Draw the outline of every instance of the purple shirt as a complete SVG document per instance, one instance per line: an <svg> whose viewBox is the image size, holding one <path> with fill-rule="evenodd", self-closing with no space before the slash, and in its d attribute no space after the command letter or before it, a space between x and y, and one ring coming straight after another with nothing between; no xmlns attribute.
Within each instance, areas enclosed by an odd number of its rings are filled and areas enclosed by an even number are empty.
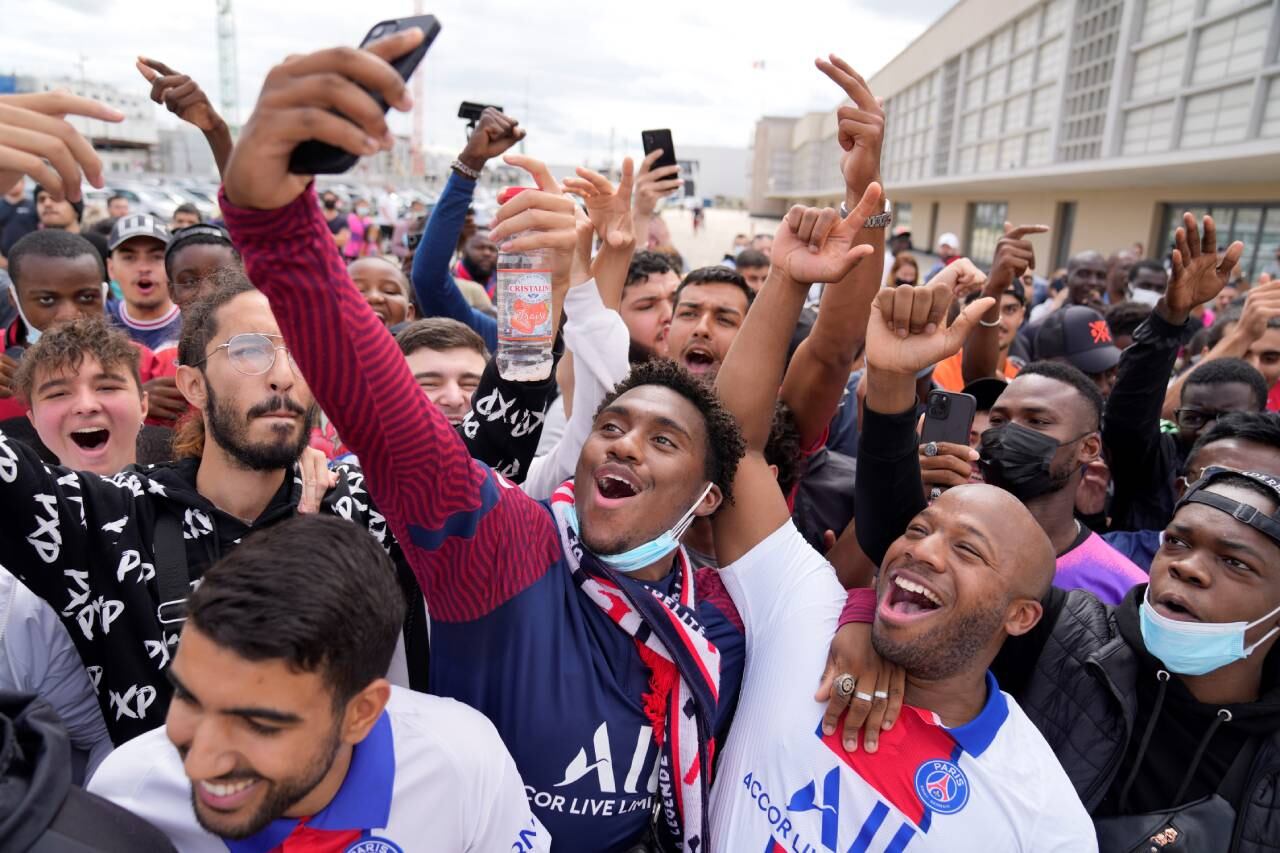
<svg viewBox="0 0 1280 853"><path fill-rule="evenodd" d="M1082 543L1057 558L1054 585L1063 589L1082 589L1092 593L1105 604L1117 605L1132 586L1149 581L1146 573L1095 533L1091 532Z"/></svg>

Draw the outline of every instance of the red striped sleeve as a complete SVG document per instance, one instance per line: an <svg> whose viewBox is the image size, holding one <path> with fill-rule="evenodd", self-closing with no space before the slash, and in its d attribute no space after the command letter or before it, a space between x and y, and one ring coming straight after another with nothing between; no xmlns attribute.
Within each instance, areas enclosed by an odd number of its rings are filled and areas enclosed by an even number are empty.
<svg viewBox="0 0 1280 853"><path fill-rule="evenodd" d="M219 195L226 223L252 282L266 295L283 334L316 399L363 467L370 495L400 543L426 597L433 619L464 621L481 617L534 583L562 555L550 513L518 489L508 487L492 471L471 459L463 442L440 411L422 395L397 345L352 283L310 188L287 206L267 212L238 208Z"/></svg>

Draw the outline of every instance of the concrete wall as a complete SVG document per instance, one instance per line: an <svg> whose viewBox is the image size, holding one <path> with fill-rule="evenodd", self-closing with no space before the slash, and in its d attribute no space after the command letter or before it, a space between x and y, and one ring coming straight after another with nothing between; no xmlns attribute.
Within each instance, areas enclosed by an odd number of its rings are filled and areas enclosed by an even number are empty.
<svg viewBox="0 0 1280 853"><path fill-rule="evenodd" d="M1018 224L1044 224L1054 226L1059 202L1076 202L1076 212L1068 254L1091 249L1107 254L1138 241L1145 246L1149 257L1161 258L1165 249L1156 242L1164 239L1160 233L1162 204L1212 202L1235 203L1280 201L1280 180L1263 184L1225 186L1219 185L1185 185L1168 190L1142 189L1085 191L1073 193L1061 190L1038 192L1003 193L998 190L984 195L943 195L905 192L891 195L895 203L911 203L913 242L919 250L933 250L932 241L948 230L967 240L966 216L969 202L1007 202L1009 221ZM1030 237L1036 251L1038 273L1045 276L1052 272L1055 236L1051 233ZM931 204L939 204L936 229L929 234Z"/></svg>

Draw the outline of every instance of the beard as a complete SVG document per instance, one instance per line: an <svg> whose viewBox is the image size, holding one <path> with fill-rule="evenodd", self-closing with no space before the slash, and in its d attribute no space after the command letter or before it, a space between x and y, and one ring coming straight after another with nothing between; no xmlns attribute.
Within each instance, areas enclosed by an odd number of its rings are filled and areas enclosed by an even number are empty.
<svg viewBox="0 0 1280 853"><path fill-rule="evenodd" d="M309 794L320 784L331 769L341 744L339 718L323 747L300 773L287 779L276 781L262 779L267 786L267 792L261 804L249 819L239 826L229 827L206 821L193 785L191 791L193 811L201 828L220 837L235 840L243 840L256 834L280 817ZM238 779L261 778L248 771L229 774L223 781L232 782ZM185 751L180 750L180 753L185 761Z"/></svg>
<svg viewBox="0 0 1280 853"><path fill-rule="evenodd" d="M903 667L909 675L928 680L941 680L952 676L971 666L978 653L991 642L1004 622L1004 613L1008 603L1007 599L999 607L959 614L910 640L898 641L886 636L879 622L873 625L872 644L878 654L885 660Z"/></svg>
<svg viewBox="0 0 1280 853"><path fill-rule="evenodd" d="M208 401L208 425L210 437L238 463L246 469L253 471L269 471L285 469L295 463L309 443L310 435L319 411L315 405L306 410L290 399L277 395L253 407L243 417L233 409L229 401L219 399L210 384L206 381ZM256 417L274 411L287 410L304 416L301 429L297 437L291 440L283 437L274 441L255 443L248 438L249 423Z"/></svg>

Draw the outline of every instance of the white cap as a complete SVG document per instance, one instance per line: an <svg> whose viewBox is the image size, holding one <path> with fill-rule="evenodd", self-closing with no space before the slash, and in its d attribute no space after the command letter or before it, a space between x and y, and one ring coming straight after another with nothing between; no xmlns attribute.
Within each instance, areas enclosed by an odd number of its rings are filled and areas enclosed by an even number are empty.
<svg viewBox="0 0 1280 853"><path fill-rule="evenodd" d="M938 246L946 245L958 250L959 246L959 239L954 233L946 232L939 237L937 242Z"/></svg>

